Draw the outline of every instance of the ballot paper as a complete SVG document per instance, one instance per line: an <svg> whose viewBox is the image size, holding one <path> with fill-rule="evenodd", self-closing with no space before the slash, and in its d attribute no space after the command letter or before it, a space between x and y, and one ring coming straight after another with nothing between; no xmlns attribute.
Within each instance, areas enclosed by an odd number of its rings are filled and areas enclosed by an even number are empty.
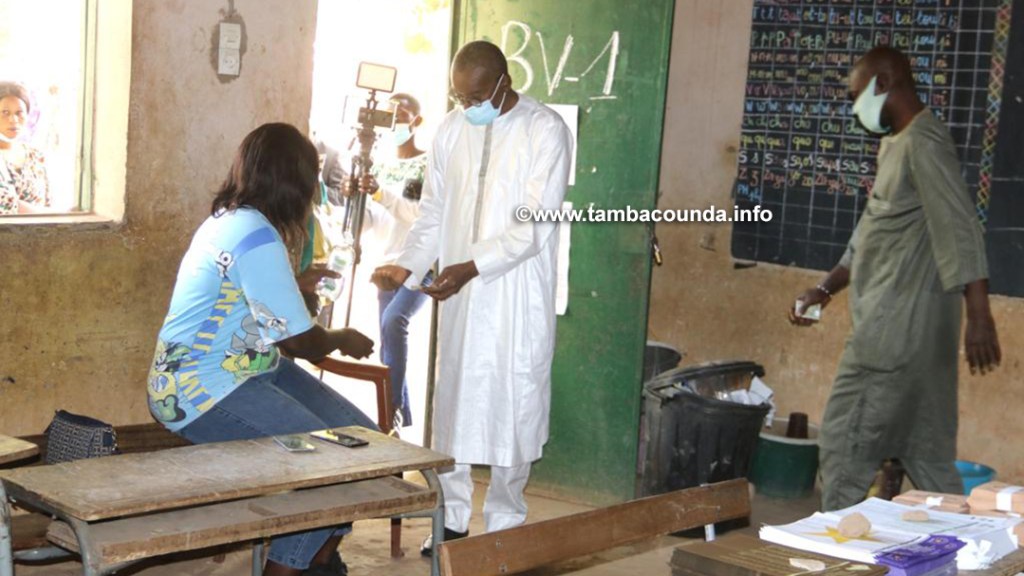
<svg viewBox="0 0 1024 576"><path fill-rule="evenodd" d="M1018 523L1013 528L1013 533L1017 539L1019 547L1024 548L1024 520L1021 515L1013 512L1005 512L989 510L977 510L973 509L968 513L979 516L984 516L1004 518Z"/></svg>
<svg viewBox="0 0 1024 576"><path fill-rule="evenodd" d="M782 545L860 562L875 563L877 555L923 541L930 535L953 536L966 544L956 554L956 566L961 570L986 569L1002 557L1016 550L1017 543L1012 531L1015 523L1013 519L982 517L928 510L929 520L925 522L910 522L902 520L902 513L916 508L872 498L852 507L833 512L819 513L787 525L762 527L759 534L762 539ZM861 537L849 538L842 536L838 530L839 521L844 517L855 512L863 514L871 523L871 530Z"/></svg>
<svg viewBox="0 0 1024 576"><path fill-rule="evenodd" d="M772 389L768 386L758 377L754 375L748 389L742 389L732 390L728 392L727 400L736 403L756 406L764 404L769 404L769 411L764 420L765 427L771 428L776 411L776 407L773 398L774 394Z"/></svg>
<svg viewBox="0 0 1024 576"><path fill-rule="evenodd" d="M890 567L889 576L922 576L951 565L955 567L955 559L957 551L963 547L965 543L954 537L932 535L915 543L903 546L894 550L880 553L875 555L876 563Z"/></svg>

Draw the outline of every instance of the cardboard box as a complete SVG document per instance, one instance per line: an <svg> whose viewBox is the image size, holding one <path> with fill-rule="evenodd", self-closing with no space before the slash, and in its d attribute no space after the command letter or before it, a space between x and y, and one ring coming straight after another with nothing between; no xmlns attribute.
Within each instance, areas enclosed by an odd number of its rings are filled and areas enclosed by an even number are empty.
<svg viewBox="0 0 1024 576"><path fill-rule="evenodd" d="M913 490L901 494L897 496L893 497L892 501L901 504L915 506L920 505L924 505L931 509L947 512L965 514L969 512L969 506L967 501L967 497L961 494L944 494L942 493Z"/></svg>
<svg viewBox="0 0 1024 576"><path fill-rule="evenodd" d="M1024 487L1011 485L1001 482L988 482L972 489L968 502L971 510L994 510L1024 514Z"/></svg>

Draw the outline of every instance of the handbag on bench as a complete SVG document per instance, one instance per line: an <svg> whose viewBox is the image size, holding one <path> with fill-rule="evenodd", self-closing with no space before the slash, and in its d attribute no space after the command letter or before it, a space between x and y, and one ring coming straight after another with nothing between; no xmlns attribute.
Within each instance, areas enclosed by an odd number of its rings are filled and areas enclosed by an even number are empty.
<svg viewBox="0 0 1024 576"><path fill-rule="evenodd" d="M75 414L59 409L45 432L46 444L45 464L53 464L87 458L93 458L117 453L116 433L112 425L90 417Z"/></svg>

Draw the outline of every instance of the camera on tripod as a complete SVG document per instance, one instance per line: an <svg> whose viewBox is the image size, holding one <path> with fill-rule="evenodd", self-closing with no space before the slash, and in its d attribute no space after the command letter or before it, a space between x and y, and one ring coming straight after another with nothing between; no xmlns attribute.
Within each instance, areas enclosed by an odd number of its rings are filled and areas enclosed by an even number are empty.
<svg viewBox="0 0 1024 576"><path fill-rule="evenodd" d="M394 128L395 114L389 110L378 110L377 92L391 93L394 89L397 72L395 67L365 62L360 62L355 86L369 91L365 105L359 108L357 119L358 123L354 144L358 142L358 152L352 155L344 222L343 233L351 237L352 267L351 277L355 278L356 267L360 264L362 251L361 236L366 208L366 196L359 191L360 183L372 173L373 162L372 153L377 137L376 128ZM351 315L353 291L349 290L345 326L349 325Z"/></svg>
<svg viewBox="0 0 1024 576"><path fill-rule="evenodd" d="M392 111L376 109L376 92L390 93L394 91L397 69L389 66L364 62L360 62L358 69L356 86L370 91L370 98L367 103L369 105L359 108L357 123L361 126L369 126L383 128L393 128L395 115Z"/></svg>

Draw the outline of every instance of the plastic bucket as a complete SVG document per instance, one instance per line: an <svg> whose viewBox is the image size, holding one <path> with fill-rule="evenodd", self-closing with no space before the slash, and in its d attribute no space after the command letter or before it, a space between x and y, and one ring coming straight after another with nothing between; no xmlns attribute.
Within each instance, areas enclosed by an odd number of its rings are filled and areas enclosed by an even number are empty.
<svg viewBox="0 0 1024 576"><path fill-rule="evenodd" d="M963 482L964 490L964 495L970 495L971 490L978 485L992 481L995 477L996 471L992 468L983 464L973 462L957 460L955 464Z"/></svg>
<svg viewBox="0 0 1024 576"><path fill-rule="evenodd" d="M796 498L807 497L813 493L818 467L818 438L819 427L813 424L808 425L808 439L788 438L784 436L788 426L788 418L774 418L772 428L762 428L758 441L758 447L754 457L750 479L759 494L777 498Z"/></svg>

